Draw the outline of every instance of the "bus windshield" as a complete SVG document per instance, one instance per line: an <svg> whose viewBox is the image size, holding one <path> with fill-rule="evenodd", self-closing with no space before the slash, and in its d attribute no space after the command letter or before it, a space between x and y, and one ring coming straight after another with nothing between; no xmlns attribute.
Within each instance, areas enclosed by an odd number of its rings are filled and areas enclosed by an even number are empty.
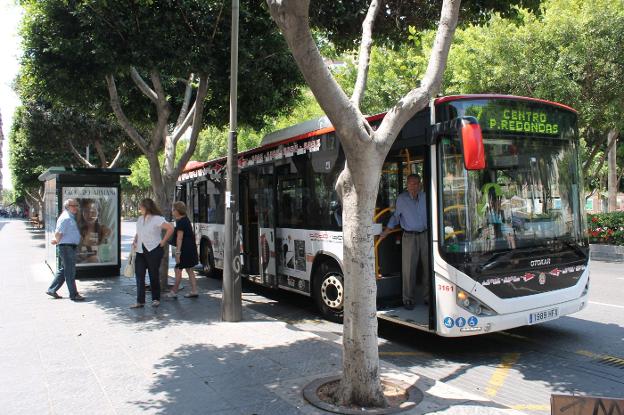
<svg viewBox="0 0 624 415"><path fill-rule="evenodd" d="M460 101L453 103L454 116L474 115L482 125L487 168L477 171L467 171L464 167L460 139L456 136L445 136L440 140L441 204L440 240L443 252L453 253L490 254L564 243L573 249L584 241L580 195L582 187L579 169L577 142L576 115L570 111L541 103L494 100Z"/></svg>

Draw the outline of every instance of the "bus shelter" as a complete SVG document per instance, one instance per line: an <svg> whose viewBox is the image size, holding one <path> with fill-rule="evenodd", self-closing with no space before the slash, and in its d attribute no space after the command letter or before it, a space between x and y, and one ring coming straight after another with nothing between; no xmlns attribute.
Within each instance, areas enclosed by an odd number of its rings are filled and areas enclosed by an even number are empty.
<svg viewBox="0 0 624 415"><path fill-rule="evenodd" d="M44 213L46 252L46 263L55 274L60 264L55 246L50 243L54 236L56 221L63 210L63 203L68 199L76 199L80 205L76 219L81 237L78 247L76 270L76 278L120 276L121 262L121 234L120 207L121 201L120 176L130 174L130 169L121 169L52 167L38 177L45 184Z"/></svg>

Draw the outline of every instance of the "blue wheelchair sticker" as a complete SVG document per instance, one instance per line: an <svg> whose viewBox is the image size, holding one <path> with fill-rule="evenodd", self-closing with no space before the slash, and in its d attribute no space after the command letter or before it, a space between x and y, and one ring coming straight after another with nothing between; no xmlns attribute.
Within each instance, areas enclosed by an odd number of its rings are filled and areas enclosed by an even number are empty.
<svg viewBox="0 0 624 415"><path fill-rule="evenodd" d="M445 317L444 320L444 325L448 328L452 328L454 325L454 320L450 317Z"/></svg>
<svg viewBox="0 0 624 415"><path fill-rule="evenodd" d="M462 317L458 317L455 321L455 323L457 326L458 327L464 327L466 323L466 319Z"/></svg>
<svg viewBox="0 0 624 415"><path fill-rule="evenodd" d="M478 320L477 317L473 316L471 316L468 320L468 324L470 327L474 327L478 324Z"/></svg>

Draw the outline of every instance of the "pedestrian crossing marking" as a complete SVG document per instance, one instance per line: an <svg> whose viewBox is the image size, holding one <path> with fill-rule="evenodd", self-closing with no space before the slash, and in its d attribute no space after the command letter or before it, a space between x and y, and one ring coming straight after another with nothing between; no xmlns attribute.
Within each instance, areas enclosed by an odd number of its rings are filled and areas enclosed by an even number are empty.
<svg viewBox="0 0 624 415"><path fill-rule="evenodd" d="M505 381L509 374L509 371L518 360L520 356L520 353L510 353L503 355L501 362L497 367L491 377L486 388L486 394L491 397L497 396L498 391L503 385Z"/></svg>
<svg viewBox="0 0 624 415"><path fill-rule="evenodd" d="M592 359L597 361L600 363L620 368L624 368L624 358L622 358L605 354L600 354L585 350L577 350L575 353Z"/></svg>
<svg viewBox="0 0 624 415"><path fill-rule="evenodd" d="M379 353L380 356L425 356L429 357L433 355L431 354L426 352L412 351L384 351Z"/></svg>
<svg viewBox="0 0 624 415"><path fill-rule="evenodd" d="M521 411L548 411L551 409L550 405L536 404L518 404L520 405L515 405L511 406L511 409Z"/></svg>

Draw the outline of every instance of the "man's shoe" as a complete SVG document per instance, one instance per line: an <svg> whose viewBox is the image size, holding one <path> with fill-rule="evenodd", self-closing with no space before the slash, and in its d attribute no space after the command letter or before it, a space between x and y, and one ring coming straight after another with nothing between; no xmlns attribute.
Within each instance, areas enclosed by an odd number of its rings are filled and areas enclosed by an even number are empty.
<svg viewBox="0 0 624 415"><path fill-rule="evenodd" d="M54 298L55 299L60 299L63 297L59 295L56 292L46 291L46 294Z"/></svg>
<svg viewBox="0 0 624 415"><path fill-rule="evenodd" d="M76 302L77 301L84 301L85 299L85 297L84 297L79 294L78 293L75 297L71 298L71 300Z"/></svg>
<svg viewBox="0 0 624 415"><path fill-rule="evenodd" d="M136 303L130 306L131 309L135 309L144 307L144 304L142 303Z"/></svg>
<svg viewBox="0 0 624 415"><path fill-rule="evenodd" d="M158 307L160 305L160 301L158 300L153 300L151 305L153 306L151 307Z"/></svg>

